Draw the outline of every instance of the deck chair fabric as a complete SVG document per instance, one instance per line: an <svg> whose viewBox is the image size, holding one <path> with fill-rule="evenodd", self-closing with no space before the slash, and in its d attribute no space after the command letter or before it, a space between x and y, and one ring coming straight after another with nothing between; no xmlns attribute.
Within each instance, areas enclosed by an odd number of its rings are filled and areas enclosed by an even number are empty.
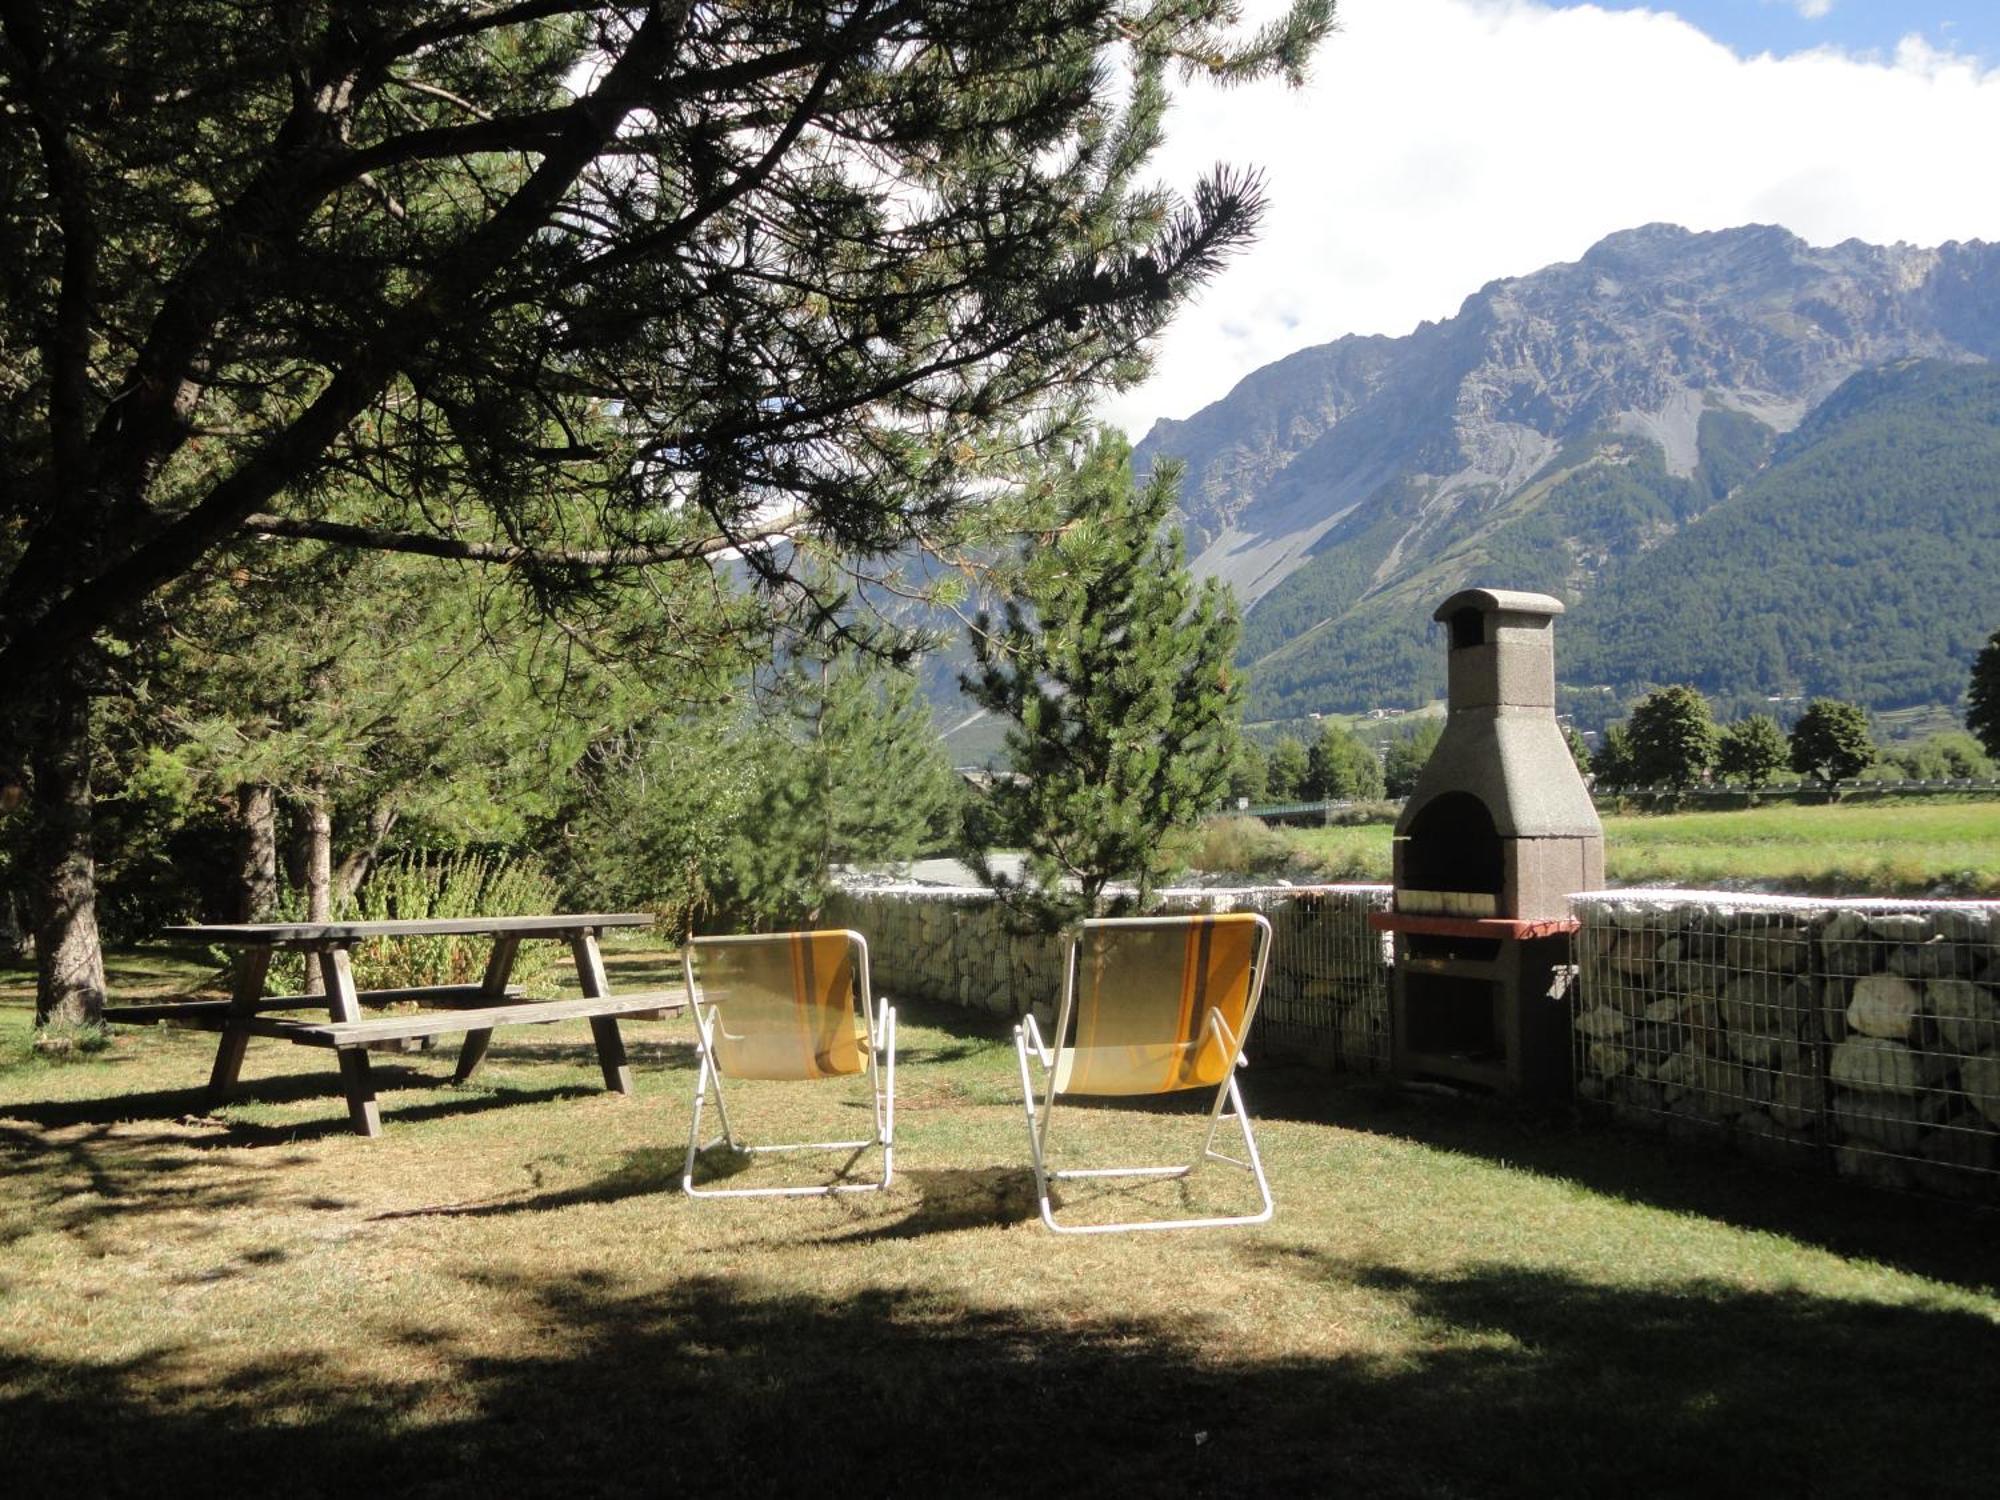
<svg viewBox="0 0 2000 1500"><path fill-rule="evenodd" d="M695 938L684 954L689 995L693 997L700 1061L683 1187L690 1196L769 1196L879 1190L889 1184L893 1173L895 1018L893 1007L876 1005L870 982L866 939L849 930L822 930L750 936ZM722 1080L807 1081L863 1078L873 1106L875 1134L865 1139L748 1146L732 1128ZM884 1155L879 1181L760 1188L704 1189L694 1186L693 1170L700 1151L722 1143L741 1153L864 1151L880 1146ZM708 1142L701 1141L702 1109L712 1089L723 1134Z"/></svg>
<svg viewBox="0 0 2000 1500"><path fill-rule="evenodd" d="M1262 1222L1272 1217L1273 1203L1235 1077L1261 992L1269 956L1270 926L1260 914L1244 913L1085 921L1065 943L1064 984L1052 1046L1044 1044L1032 1014L1015 1030L1032 1156L1043 1220L1053 1230L1066 1233L1195 1227ZM1066 1096L1143 1096L1203 1088L1216 1090L1201 1151L1192 1161L1170 1165L1053 1170L1049 1165L1049 1142L1057 1101ZM1185 1177L1210 1160L1247 1170L1256 1181L1262 1208L1252 1215L1071 1226L1059 1221L1051 1199L1050 1182L1093 1177ZM1222 1119L1233 1118L1242 1134L1244 1157L1234 1157L1213 1148ZM1046 1076L1044 1099L1038 1109L1030 1057L1041 1064Z"/></svg>

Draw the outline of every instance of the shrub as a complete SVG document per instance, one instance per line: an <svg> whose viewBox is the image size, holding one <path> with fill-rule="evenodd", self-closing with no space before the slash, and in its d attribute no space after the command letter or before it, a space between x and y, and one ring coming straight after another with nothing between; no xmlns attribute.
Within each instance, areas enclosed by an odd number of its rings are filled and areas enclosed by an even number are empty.
<svg viewBox="0 0 2000 1500"><path fill-rule="evenodd" d="M1180 863L1204 873L1254 875L1275 872L1291 861L1292 846L1285 837L1255 817L1225 816L1206 819L1186 836L1185 846L1173 849Z"/></svg>
<svg viewBox="0 0 2000 1500"><path fill-rule="evenodd" d="M382 863L354 896L335 904L334 921L410 920L546 914L560 910L557 887L538 862L529 857L501 858L472 853L437 855L421 852ZM492 939L476 935L378 939L357 944L351 953L356 987L362 990L473 983L483 978ZM511 978L530 997L552 999L569 967L567 954L549 941L528 941L519 947ZM285 952L274 961L271 988L297 994L304 985L302 956ZM303 920L298 893L283 892L278 920Z"/></svg>

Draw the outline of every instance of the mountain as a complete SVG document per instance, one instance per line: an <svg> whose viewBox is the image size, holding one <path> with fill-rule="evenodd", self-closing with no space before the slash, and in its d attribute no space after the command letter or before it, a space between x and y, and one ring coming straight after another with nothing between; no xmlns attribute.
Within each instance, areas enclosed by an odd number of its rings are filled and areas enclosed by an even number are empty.
<svg viewBox="0 0 2000 1500"><path fill-rule="evenodd" d="M1548 590L1572 605L1557 648L1562 677L1627 696L1659 681L1694 681L1723 698L1832 692L1881 706L1954 700L1980 641L2000 620L2000 603L1977 583L2000 568L2000 464L1995 464L1991 359L2000 348L2000 246L1811 246L1781 228L1756 226L1704 234L1656 224L1610 236L1577 261L1482 287L1453 318L1399 338L1351 337L1278 360L1187 421L1158 423L1135 454L1141 470L1170 455L1187 463L1181 507L1198 571L1227 579L1244 602L1254 717L1421 702L1442 692L1442 652L1430 633L1429 608L1466 582Z"/></svg>

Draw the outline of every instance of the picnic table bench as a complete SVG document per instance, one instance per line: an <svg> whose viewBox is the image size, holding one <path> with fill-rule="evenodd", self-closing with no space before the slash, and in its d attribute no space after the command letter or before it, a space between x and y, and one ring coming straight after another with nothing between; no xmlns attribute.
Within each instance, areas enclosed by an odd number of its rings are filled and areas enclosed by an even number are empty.
<svg viewBox="0 0 2000 1500"><path fill-rule="evenodd" d="M335 1051L352 1124L362 1136L380 1136L382 1127L368 1059L368 1050L417 1038L464 1034L453 1081L464 1082L476 1072L497 1027L588 1018L606 1088L630 1095L632 1084L618 1019L658 1015L686 1008L683 988L612 995L597 940L605 929L653 925L648 914L623 913L311 923L253 923L176 926L163 929L163 938L237 949L232 998L106 1007L106 1020L130 1022L163 1022L219 1031L220 1040L208 1087L209 1108L223 1102L238 1080L249 1038L260 1035ZM494 943L479 983L359 991L354 982L350 950L361 941L431 936L488 936ZM582 998L549 1001L526 1001L510 979L521 942L534 939L566 940L572 951ZM268 996L264 989L273 956L280 948L302 951L323 977L323 996ZM412 1001L426 1008L413 1013L364 1016L362 1005ZM325 1018L287 1013L322 1010Z"/></svg>

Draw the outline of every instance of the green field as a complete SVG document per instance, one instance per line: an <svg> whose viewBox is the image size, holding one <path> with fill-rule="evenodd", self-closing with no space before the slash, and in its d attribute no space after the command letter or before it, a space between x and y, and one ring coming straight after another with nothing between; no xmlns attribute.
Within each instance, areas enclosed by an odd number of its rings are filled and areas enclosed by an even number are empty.
<svg viewBox="0 0 2000 1500"><path fill-rule="evenodd" d="M2000 897L2000 802L1906 802L1843 806L1781 806L1737 811L1605 816L1607 880L1614 885L1730 888L1823 895ZM1385 880L1390 876L1390 828L1384 825L1287 831L1303 854L1331 879Z"/></svg>
<svg viewBox="0 0 2000 1500"><path fill-rule="evenodd" d="M501 1032L476 1084L452 1088L450 1051L377 1059L385 1136L353 1137L326 1053L254 1040L241 1101L209 1113L199 1101L214 1038L159 1028L118 1030L108 1051L59 1065L32 1054L17 970L0 1021L0 1407L11 1496L164 1493L199 1487L309 1497L373 1490L487 1498L498 1494L1079 1493L1474 1495L1733 1492L1758 1476L1821 1497L1987 1493L2000 1323L1990 1216L1631 1139L1261 1064L1244 1077L1279 1208L1256 1229L1058 1241L1035 1217L1012 1045L993 1018L906 1006L900 1074L898 1181L886 1195L695 1204L677 1191L694 1071L689 1021L630 1024L636 1096L603 1094L582 1024ZM1079 1109L1067 1140L1076 1151L1160 1153L1202 1123L1186 1109ZM843 1132L855 1108L835 1085L752 1085L738 1099L739 1129ZM1155 1208L1237 1206L1241 1182L1145 1186ZM635 987L672 971L667 959L630 950L612 955L614 984ZM176 983L170 963L119 963L135 989Z"/></svg>

